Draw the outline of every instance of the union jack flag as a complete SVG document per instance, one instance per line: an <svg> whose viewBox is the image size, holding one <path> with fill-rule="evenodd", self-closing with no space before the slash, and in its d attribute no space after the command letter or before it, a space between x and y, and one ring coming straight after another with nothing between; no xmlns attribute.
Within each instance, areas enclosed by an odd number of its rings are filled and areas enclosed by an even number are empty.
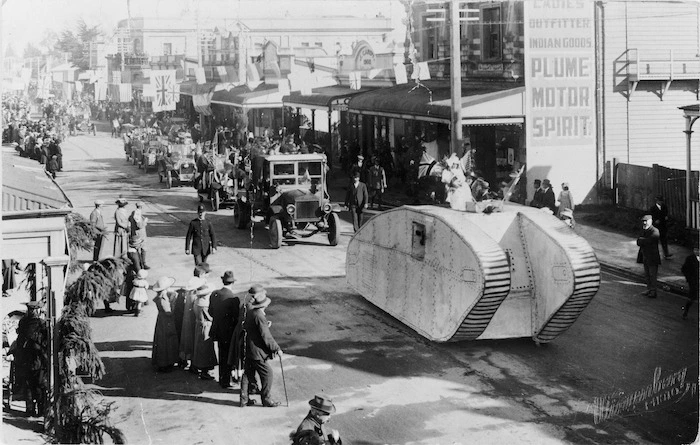
<svg viewBox="0 0 700 445"><path fill-rule="evenodd" d="M155 88L155 97L153 103L153 112L164 111L170 111L175 110L174 86L175 82L175 70L159 70L157 71L152 71L151 75L152 83Z"/></svg>

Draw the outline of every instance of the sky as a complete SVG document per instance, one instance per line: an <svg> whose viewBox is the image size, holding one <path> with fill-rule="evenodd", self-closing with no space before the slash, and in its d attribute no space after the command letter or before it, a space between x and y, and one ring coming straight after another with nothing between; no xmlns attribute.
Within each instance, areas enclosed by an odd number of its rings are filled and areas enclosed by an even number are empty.
<svg viewBox="0 0 700 445"><path fill-rule="evenodd" d="M398 0L188 0L131 0L130 4L132 17L145 16L159 16L176 17L194 13L198 7L201 19L213 17L271 17L277 16L345 15L374 17L378 12L387 17L393 17L395 26L400 28L401 20L405 16L404 8ZM2 45L3 51L9 44L17 55L21 56L28 42L38 46L47 29L59 33L65 29L73 29L77 20L82 17L89 26L98 25L109 34L115 27L119 20L127 18L127 0L5 0L5 4L2 8Z"/></svg>

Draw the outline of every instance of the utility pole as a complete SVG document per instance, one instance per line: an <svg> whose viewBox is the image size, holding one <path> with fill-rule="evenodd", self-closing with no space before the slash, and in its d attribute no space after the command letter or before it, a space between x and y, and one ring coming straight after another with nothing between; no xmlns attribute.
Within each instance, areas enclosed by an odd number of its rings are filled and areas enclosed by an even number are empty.
<svg viewBox="0 0 700 445"><path fill-rule="evenodd" d="M461 79L461 57L460 34L460 9L458 0L453 0L449 6L450 12L450 32L451 42L450 73L451 95L451 152L460 155L463 136L462 128Z"/></svg>

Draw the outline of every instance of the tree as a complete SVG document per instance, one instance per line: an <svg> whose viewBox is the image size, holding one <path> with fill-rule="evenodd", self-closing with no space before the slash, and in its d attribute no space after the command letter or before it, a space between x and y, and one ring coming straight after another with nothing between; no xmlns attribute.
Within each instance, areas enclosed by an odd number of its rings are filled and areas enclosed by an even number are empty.
<svg viewBox="0 0 700 445"><path fill-rule="evenodd" d="M25 48L23 52L23 58L27 59L29 58L40 57L42 54L41 50L35 46L31 43L28 43Z"/></svg>
<svg viewBox="0 0 700 445"><path fill-rule="evenodd" d="M76 66L82 69L89 69L89 58L90 44L94 42L103 34L98 25L94 26L89 26L82 17L76 23L75 30L67 29L63 30L55 43L54 48L58 51L71 54L71 62Z"/></svg>

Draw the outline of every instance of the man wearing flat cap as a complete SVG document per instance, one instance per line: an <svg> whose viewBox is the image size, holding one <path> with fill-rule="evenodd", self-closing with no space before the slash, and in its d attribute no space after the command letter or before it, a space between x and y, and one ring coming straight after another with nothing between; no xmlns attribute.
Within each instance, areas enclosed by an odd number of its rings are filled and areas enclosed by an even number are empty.
<svg viewBox="0 0 700 445"><path fill-rule="evenodd" d="M212 318L211 337L216 341L219 353L219 384L222 388L226 389L231 387L231 367L228 363L228 354L234 329L238 320L240 299L236 297L233 291L235 280L233 271L227 270L221 278L224 287L213 292L210 297L210 302L209 311Z"/></svg>
<svg viewBox="0 0 700 445"><path fill-rule="evenodd" d="M212 225L210 221L206 220L206 212L203 205L199 205L197 209L198 217L194 219L190 222L186 236L186 253L188 256L191 252L194 257L195 265L206 262L208 256L216 252L216 236Z"/></svg>
<svg viewBox="0 0 700 445"><path fill-rule="evenodd" d="M643 294L650 298L657 298L657 278L658 268L661 261L658 248L660 235L658 229L652 225L652 215L645 215L642 217L643 229L642 235L637 239L636 243L640 248L638 256L638 263L641 255L641 261L644 265L645 278L647 283L647 290Z"/></svg>
<svg viewBox="0 0 700 445"><path fill-rule="evenodd" d="M106 236L107 230L102 212L102 207L104 203L101 199L94 202L95 207L91 213L89 219L96 231L94 239L93 256L93 261L99 261L100 259L102 246Z"/></svg>
<svg viewBox="0 0 700 445"><path fill-rule="evenodd" d="M331 433L327 433L323 425L329 422L331 414L335 413L336 409L330 398L322 395L316 395L309 402L310 408L309 412L296 430L289 435L293 445L313 445L342 444L338 431L334 429Z"/></svg>
<svg viewBox="0 0 700 445"><path fill-rule="evenodd" d="M267 361L282 353L281 349L272 336L269 329L270 324L265 315L265 309L271 302L266 293L265 289L258 284L251 286L248 292L252 300L244 308L243 334L244 340L244 371L241 383L240 408L252 404L248 397L248 383L253 379L256 371L260 377L261 385L260 393L262 405L266 407L278 407L280 403L271 399L270 395L273 379L273 372Z"/></svg>

